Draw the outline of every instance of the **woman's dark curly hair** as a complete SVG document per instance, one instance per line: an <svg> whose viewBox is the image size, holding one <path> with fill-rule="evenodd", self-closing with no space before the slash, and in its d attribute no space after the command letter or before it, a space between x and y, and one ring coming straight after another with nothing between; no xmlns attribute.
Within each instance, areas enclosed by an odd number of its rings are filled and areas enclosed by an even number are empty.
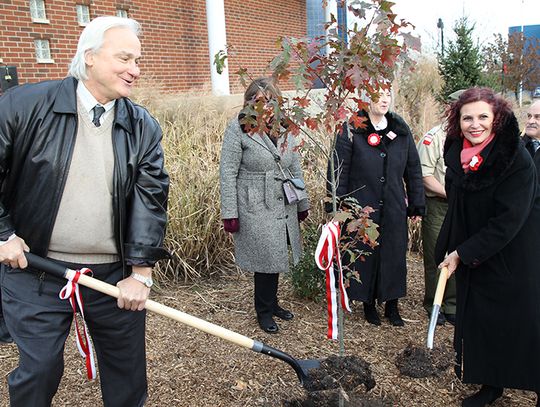
<svg viewBox="0 0 540 407"><path fill-rule="evenodd" d="M445 128L448 138L453 139L458 139L462 137L460 123L460 113L462 107L466 104L481 101L488 103L491 107L494 115L493 128L493 132L498 133L501 128L512 115L512 109L510 103L500 96L496 94L492 89L484 87L475 87L469 89L462 93L458 100L451 104L446 111L446 123Z"/></svg>

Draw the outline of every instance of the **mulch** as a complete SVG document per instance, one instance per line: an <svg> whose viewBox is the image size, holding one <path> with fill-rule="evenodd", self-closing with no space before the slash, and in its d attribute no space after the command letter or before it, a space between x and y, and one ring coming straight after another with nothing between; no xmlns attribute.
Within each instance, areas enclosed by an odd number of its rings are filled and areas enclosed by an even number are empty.
<svg viewBox="0 0 540 407"><path fill-rule="evenodd" d="M240 347L157 315L149 314L147 320L147 356L149 387L148 407L220 406L227 407L254 407L318 405L312 401L303 404L308 393L299 383L294 371L284 362ZM353 313L345 318L345 356L365 361L374 380L374 387L366 393L366 386L363 382L353 389L341 390L348 406L396 406L435 407L459 406L461 399L477 390L476 386L463 385L454 375L452 366L437 364L433 374L420 378L400 373L398 365L416 349L425 349L428 316L422 307L423 283L423 271L420 258L411 255L409 259L408 296L400 301L400 309L406 324L403 328L392 327L386 320L378 328L365 322L360 304L353 304ZM324 303L315 303L295 298L286 279L280 285L280 304L296 313L291 322L278 321L280 332L274 335L266 334L258 328L252 305L252 279L250 275L238 275L190 285L162 288L152 294L152 299L225 327L284 351L299 359L328 359L339 354L339 343L326 339L326 309ZM73 335L69 336L66 347L65 373L52 406L95 407L102 405L98 380L91 382L86 380L83 362L75 348ZM17 348L13 345L1 345L0 350L0 406L8 406L7 375L17 364ZM505 390L504 396L492 406L534 406L537 398L532 392ZM452 327L447 324L436 329L435 346L451 350ZM329 406L338 405L336 396L324 398Z"/></svg>

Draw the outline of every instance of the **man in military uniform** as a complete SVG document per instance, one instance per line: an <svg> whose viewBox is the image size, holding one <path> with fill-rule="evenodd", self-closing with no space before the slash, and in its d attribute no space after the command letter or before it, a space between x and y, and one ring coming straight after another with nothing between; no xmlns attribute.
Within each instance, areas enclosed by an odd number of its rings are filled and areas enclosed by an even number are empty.
<svg viewBox="0 0 540 407"><path fill-rule="evenodd" d="M425 292L423 304L429 316L432 309L439 273L434 257L435 244L448 207L446 198L445 183L445 177L446 167L444 163L443 150L446 137L443 124L439 124L424 135L420 140L417 146L421 163L424 187L426 195L426 214L422 220L422 233L424 262ZM453 274L447 283L441 307L441 311L437 320L437 325L442 325L447 321L454 326L456 309L456 297L455 278ZM449 95L449 102L456 101L464 90L459 90Z"/></svg>

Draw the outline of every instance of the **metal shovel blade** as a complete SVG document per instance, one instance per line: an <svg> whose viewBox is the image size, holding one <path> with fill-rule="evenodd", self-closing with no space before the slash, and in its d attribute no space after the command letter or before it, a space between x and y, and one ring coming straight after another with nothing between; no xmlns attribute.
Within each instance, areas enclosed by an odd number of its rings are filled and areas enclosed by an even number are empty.
<svg viewBox="0 0 540 407"><path fill-rule="evenodd" d="M427 337L427 345L428 349L433 349L434 337L435 330L439 313L441 306L446 284L448 277L448 271L447 267L442 267L439 277L433 304L433 307L430 319Z"/></svg>

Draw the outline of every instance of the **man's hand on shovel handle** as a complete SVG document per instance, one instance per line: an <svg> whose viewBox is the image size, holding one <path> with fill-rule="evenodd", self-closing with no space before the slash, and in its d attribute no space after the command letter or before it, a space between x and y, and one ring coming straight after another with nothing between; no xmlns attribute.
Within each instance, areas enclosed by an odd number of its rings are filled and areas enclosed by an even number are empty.
<svg viewBox="0 0 540 407"><path fill-rule="evenodd" d="M150 288L130 276L116 283L118 288L119 288L120 292L117 302L118 307L124 309L134 311L142 311L145 307L145 303L150 293ZM151 276L152 268L148 267L141 267L133 266L133 272L139 274L147 276Z"/></svg>
<svg viewBox="0 0 540 407"><path fill-rule="evenodd" d="M26 268L28 264L25 255L24 257L24 252L29 251L29 247L25 244L24 240L16 236L8 241L2 243L0 247L0 262L13 268L18 268L22 269Z"/></svg>
<svg viewBox="0 0 540 407"><path fill-rule="evenodd" d="M441 270L444 266L448 268L448 278L455 272L457 268L460 263L460 258L456 250L454 250L454 251L447 255L447 257L440 263L439 267Z"/></svg>

